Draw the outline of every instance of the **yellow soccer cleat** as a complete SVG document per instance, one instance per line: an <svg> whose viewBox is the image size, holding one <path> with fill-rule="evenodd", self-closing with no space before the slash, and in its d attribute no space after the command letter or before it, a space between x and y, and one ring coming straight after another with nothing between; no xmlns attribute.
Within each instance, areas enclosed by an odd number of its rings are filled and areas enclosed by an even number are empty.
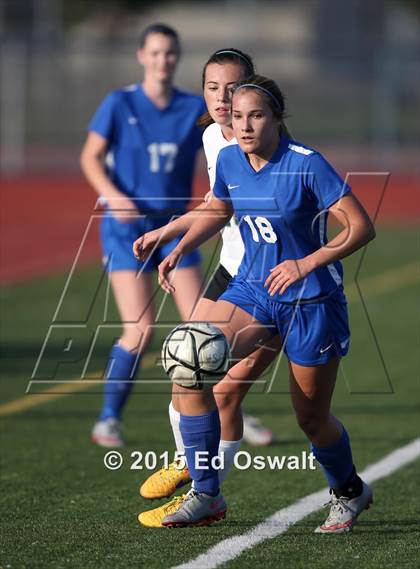
<svg viewBox="0 0 420 569"><path fill-rule="evenodd" d="M180 495L182 496L177 496L165 504L157 508L143 512L138 515L138 519L139 523L143 526L152 528L163 527L162 520L167 516L173 514L180 508L184 501L187 495Z"/></svg>
<svg viewBox="0 0 420 569"><path fill-rule="evenodd" d="M184 466L185 462L182 458L169 464L167 468L163 468L152 474L141 486L139 492L142 497L148 499L157 499L169 497L178 489L191 481L188 468Z"/></svg>

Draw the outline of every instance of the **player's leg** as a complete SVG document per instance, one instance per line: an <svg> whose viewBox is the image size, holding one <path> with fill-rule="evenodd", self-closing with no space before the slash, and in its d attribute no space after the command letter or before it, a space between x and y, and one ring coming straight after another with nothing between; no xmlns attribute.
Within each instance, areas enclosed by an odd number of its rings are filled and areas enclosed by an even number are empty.
<svg viewBox="0 0 420 569"><path fill-rule="evenodd" d="M134 257L131 250L132 241L147 229L147 220L141 216L128 223L122 223L110 215L105 215L101 224L101 239L105 266L107 270L123 327L122 336L111 351L105 373L104 397L101 413L92 433L92 440L104 446L120 446L123 442L120 430L120 416L132 386L132 381L135 376L139 362L141 350L145 349L150 339L151 331L154 315L151 303L152 287L150 274L144 272L153 269L149 262L140 264Z"/></svg>
<svg viewBox="0 0 420 569"><path fill-rule="evenodd" d="M174 299L182 322L204 320L209 308L206 303L206 299L201 298L203 279L200 264L200 255L198 251L194 251L183 257L177 267L172 274L172 282L175 288ZM172 401L169 410L171 424L174 430L174 434L177 450L181 455L183 451L183 446L178 427L179 419L179 409L177 396L176 392L173 392ZM180 238L177 238L162 247L159 251L159 256L162 260L169 255L180 240Z"/></svg>
<svg viewBox="0 0 420 569"><path fill-rule="evenodd" d="M194 266L180 267L175 270L172 279L175 290L173 294L176 305L182 321L186 322L190 321L200 299L202 291L202 285L203 281L202 274L199 264Z"/></svg>
<svg viewBox="0 0 420 569"><path fill-rule="evenodd" d="M169 406L169 418L176 446L178 458L169 464L167 469L160 469L149 477L140 487L140 495L145 498L152 499L172 496L175 491L191 481L188 469L183 463L184 445L180 428L180 414L177 402L176 390ZM183 265L176 269L172 277L175 289L174 298L182 321L188 321L192 319L192 315L196 309L199 318L207 309L202 307L205 302L200 297L202 290L202 278L200 266L195 263L200 260L197 255L192 257L188 256ZM161 508L140 514L139 519L141 524L154 527L157 522L159 510L162 518L168 513L168 507L166 506ZM176 499L175 504L180 503ZM169 512L172 508L172 502ZM191 267L190 263L194 263Z"/></svg>
<svg viewBox="0 0 420 569"><path fill-rule="evenodd" d="M221 428L221 436L219 446L219 456L223 456L223 467L219 471L219 483L223 484L234 463L235 456L239 449L243 440L246 421L248 421L248 436L253 442L262 440L263 435L267 442L272 440L272 433L253 418L243 415L241 407L242 402L255 380L267 369L277 355L281 346L279 337L276 336L267 342L265 346L255 351L231 368L228 375L212 389L219 413ZM249 421L255 421L256 425L249 426Z"/></svg>
<svg viewBox="0 0 420 569"><path fill-rule="evenodd" d="M167 469L160 469L148 478L142 485L140 489L141 496L147 498L159 498L172 495L176 490L191 481L189 471L182 458L171 463ZM188 493L187 495L178 496L159 507L142 512L138 516L139 524L148 527L163 527L162 523L165 518L178 511L187 497L192 494ZM180 426L181 419L180 400L185 395L189 396L191 392L173 383L172 388L172 398L169 408L169 415L178 455L185 456L185 449ZM200 298L191 316L191 321L205 321L210 311L214 306L215 302L206 298ZM222 503L221 518L225 516L225 509ZM208 516L208 522L213 521L211 516Z"/></svg>
<svg viewBox="0 0 420 569"><path fill-rule="evenodd" d="M99 418L92 432L92 440L103 446L121 446L123 442L120 430L120 421L122 412L133 385L132 381L135 377L143 353L150 342L153 330L154 317L153 298L153 287L151 274L143 271L137 275L135 271L127 270L110 272L111 284L123 327L123 331L119 340L112 348L105 374L105 380L103 404Z"/></svg>
<svg viewBox="0 0 420 569"><path fill-rule="evenodd" d="M172 390L172 399L169 408L169 416L178 454L180 455L184 455L184 446L179 424L180 422L180 408L178 391L178 387L173 383ZM190 321L206 321L207 317L215 303L211 300L201 297L195 305L191 314ZM181 470L179 475L183 476Z"/></svg>
<svg viewBox="0 0 420 569"><path fill-rule="evenodd" d="M196 251L183 258L172 276L172 282L175 288L174 297L175 302L182 321L197 321L204 320L208 312L211 301L201 298L202 288L202 275L199 263L201 259ZM179 426L180 420L180 411L177 390L173 389L172 401L169 410L170 420L174 435L177 450L179 454L184 454L184 446ZM168 255L176 243L177 239L164 247L160 253L161 256ZM176 474L176 470L174 473L170 472L170 486L177 482L172 474ZM185 479L184 472L182 468L179 470L180 482ZM149 493L149 488L143 488L140 490L143 496L144 492ZM168 493L170 489L165 486L164 491ZM157 492L153 487L153 493Z"/></svg>
<svg viewBox="0 0 420 569"><path fill-rule="evenodd" d="M331 400L334 389L339 362L339 358L335 357L325 364L317 366L303 366L289 361L290 385L290 392L293 406L299 426L304 432L313 445L319 447L325 447L335 443L341 437L343 430L341 423L331 414L330 409Z"/></svg>
<svg viewBox="0 0 420 569"><path fill-rule="evenodd" d="M172 278L172 282L175 288L174 299L182 322L205 320L205 316L208 312L208 307L205 299L201 299L202 287L203 283L200 265L196 264L199 260L198 256L189 255L181 261L179 266L174 272ZM173 393L172 404L169 409L171 425L173 428L177 449L180 454L184 454L182 438L179 427L180 415L176 389Z"/></svg>
<svg viewBox="0 0 420 569"><path fill-rule="evenodd" d="M209 458L215 455L215 444L219 444L220 433L219 416L212 389L192 390L176 385L173 391L177 392L179 409L181 416L180 427L185 447L195 447L199 450L200 444L192 442L196 439L200 439L200 423L202 423L203 432L214 432L214 443L209 451ZM271 339L272 335L270 330L242 309L229 302L219 300L213 306L209 320L223 331L232 348L232 355L233 359L239 359L254 351L256 346ZM207 490L209 494L214 493L218 488L218 480L214 480L212 468L207 473L203 470L195 473L194 464L194 453L186 449L187 462L190 467L190 472L194 480L209 480L209 486ZM203 442L202 452L206 451L206 442ZM203 488L204 492L204 485L198 484L197 489ZM213 441L213 436L208 437Z"/></svg>
<svg viewBox="0 0 420 569"><path fill-rule="evenodd" d="M208 317L218 298L226 288L227 285L230 280L227 271L222 272L219 267L211 281L207 286L203 296L199 297L188 318L182 320L186 321L207 321ZM179 427L180 406L179 406L177 386L174 383L172 391L172 401L170 407L170 418L172 426L174 430L174 435L177 442L180 436ZM184 446L177 443L177 447L178 452L182 450ZM188 286L185 290L188 290Z"/></svg>
<svg viewBox="0 0 420 569"><path fill-rule="evenodd" d="M170 422L176 447L177 457L167 467L159 469L146 479L139 489L140 494L143 498L150 499L162 498L171 496L175 491L192 481L184 459L185 453L184 444L180 428L180 422L181 414L179 409L178 394L179 389L177 385L173 384L172 389L172 398L168 408ZM181 505L178 499L155 509L141 513L139 516L140 523L149 527L161 527L161 520L169 513L174 512L174 507ZM206 298L201 297L198 301L191 317L191 321L205 321L211 307L214 306L215 302Z"/></svg>
<svg viewBox="0 0 420 569"><path fill-rule="evenodd" d="M253 381L271 364L277 353L268 346L262 350L258 350L243 362L239 362L229 371L234 381L222 380L218 385L216 399L221 421L221 448L224 452L226 469L219 471L222 477L226 476L229 469L229 463L233 461L234 455L239 448L242 438L250 444L261 445L269 444L273 436L272 432L263 426L258 419L242 414L241 403L245 395L251 386ZM214 304L226 290L232 279L231 275L223 266L219 265L198 304L192 319L206 321L210 318ZM280 343L278 340L275 344L275 348L279 349ZM238 384L236 378L241 382Z"/></svg>
<svg viewBox="0 0 420 569"><path fill-rule="evenodd" d="M228 376L220 382L225 384L217 395L222 409L221 421L222 425L222 433L230 434L231 438L221 438L219 445L218 454L224 453L224 468L218 471L219 483L223 482L233 464L234 456L238 449L241 442L242 418L240 411L240 403L251 385L251 380L261 373L273 360L280 346L279 337L266 343L268 347L257 350L246 359L245 363L240 362L231 369L233 379L243 376L244 380L238 386L236 381L230 381ZM143 497L154 498L169 495L188 481L188 469L181 468L179 464L175 463L167 470L161 469L155 473L142 485L140 492ZM141 524L150 527L162 527L162 522L165 517L176 512L184 502L180 496L163 505L154 509L140 513L138 519ZM209 314L214 315L215 302L207 298L201 298L193 315L193 319L198 321L210 319ZM177 450L182 453L184 449L180 427L180 421L181 413L170 405L171 422L176 440L181 442L177 445ZM177 401L177 397L189 397L192 392L173 384L173 401ZM254 360L254 366L249 364ZM235 406L230 406L232 402ZM202 409L205 414L206 409Z"/></svg>
<svg viewBox="0 0 420 569"><path fill-rule="evenodd" d="M230 369L228 375L219 382L213 389L216 402L218 407L222 425L222 436L228 440L234 440L242 437L243 433L243 429L241 409L241 403L251 387L254 381L263 374L272 363L279 353L281 349L281 342L279 336L273 336L265 345L237 363Z"/></svg>
<svg viewBox="0 0 420 569"><path fill-rule="evenodd" d="M231 347L231 356L233 360L240 360L246 358L260 347L271 341L273 337L273 327L263 323L258 320L248 312L231 302L222 299L217 301L213 306L211 313L208 318L209 323L215 325L223 332ZM178 399L181 413L188 415L194 415L217 408L212 389L193 390L177 386ZM226 376L234 381L238 379L236 373L232 375L232 367Z"/></svg>
<svg viewBox="0 0 420 569"><path fill-rule="evenodd" d="M231 376L227 376L213 388L214 395L219 413L221 428L221 435L218 454L224 458L223 467L219 469L219 483L222 484L228 475L233 465L235 455L242 443L243 424L241 406L242 401L252 385L254 379L260 376L274 360L281 346L280 340L277 336L268 342L266 346L257 350L246 359L238 363L230 370ZM191 481L188 469L182 465L182 459L180 458L169 465L168 469L160 469L149 477L141 486L140 493L143 498L153 499L171 496L176 490ZM180 426L180 416L178 397L184 394L181 387L173 385L173 398L169 406L169 417L176 445L178 457L182 457L185 453ZM204 300L206 304L215 304L207 299L201 299L200 303ZM157 512L153 517L155 522Z"/></svg>
<svg viewBox="0 0 420 569"><path fill-rule="evenodd" d="M181 266L175 271L171 281L175 287L174 298L182 322L195 321L204 321L209 309L206 299L201 298L202 286L202 274L199 266L187 266L183 268ZM179 412L179 408L176 395L173 399L173 408Z"/></svg>
<svg viewBox="0 0 420 569"><path fill-rule="evenodd" d="M243 417L240 404L252 381L270 365L276 354L269 350L263 350L256 353L244 363L240 362L231 370L233 376L244 380L239 385L235 382L222 382L224 389L220 389L217 398L217 403L221 416L221 444L226 455L234 455L239 448L245 430L245 440L251 444L261 445L268 444L272 439L272 431L262 426L258 420L252 417ZM207 321L211 316L211 312L214 304L225 291L232 278L228 271L220 264L208 284L203 295L197 303L190 318L186 318L184 314L190 310L191 302L196 294L188 294L188 284L192 280L185 270L179 270L177 276L178 282L174 282L175 294L179 291L181 304L185 295L185 305L187 310L183 311L179 303L180 312L184 321ZM173 429L178 452L182 453L183 447L179 429L179 411L178 396L175 388L169 410L171 425ZM182 261L188 265L191 261L188 257Z"/></svg>
<svg viewBox="0 0 420 569"><path fill-rule="evenodd" d="M153 296L155 285L153 281L153 276L151 272L117 271L110 274L114 296L121 319L123 327L123 331L118 343L127 351L144 353L150 343L153 333L153 326L155 322L155 310L153 300Z"/></svg>
<svg viewBox="0 0 420 569"><path fill-rule="evenodd" d="M322 533L339 533L351 530L358 516L363 510L368 508L372 500L372 493L370 489L357 474L353 461L350 440L346 430L340 422L330 411L330 405L335 383L339 361L338 357L334 357L326 364L312 367L308 367L290 363L290 388L293 405L299 425L306 435L311 443L311 449L323 470L331 490L331 509L328 518L316 531Z"/></svg>
<svg viewBox="0 0 420 569"><path fill-rule="evenodd" d="M218 473L213 462L218 453L220 437L220 420L212 389L193 391L178 386L179 401L181 416L180 426L190 473L195 485L192 492L175 513L165 517L161 524L168 526L179 526L201 524L225 517L226 505L221 495ZM231 345L232 357L236 359L245 357L254 351L257 346L271 339L272 333L267 326L257 320L249 313L230 302L219 300L213 307L211 322L221 329ZM201 454L205 461L200 465L198 458Z"/></svg>
<svg viewBox="0 0 420 569"><path fill-rule="evenodd" d="M180 428L180 424L181 414L179 409L178 394L178 386L173 383L172 390L172 397L169 407L169 418L174 438L178 458L169 464L167 468L162 468L156 471L144 481L139 490L141 497L148 499L154 499L168 497L191 481L190 475L184 459L185 453L184 444ZM170 513L172 513L179 507L181 503L179 499L175 499L160 507L140 513L138 517L140 523L148 527L162 527L161 523L164 517ZM205 298L200 298L195 307L191 319L193 321L204 321L207 314L214 302Z"/></svg>
<svg viewBox="0 0 420 569"><path fill-rule="evenodd" d="M221 426L221 437L219 445L219 455L224 455L224 467L219 470L219 478L220 484L224 481L233 465L235 455L242 443L243 423L241 407L241 402L250 388L254 379L260 375L272 362L281 347L280 341L278 337L269 342L266 347L259 349L245 360L237 363L230 371L232 382L228 375L214 388L216 400L219 411ZM149 477L141 486L140 493L144 498L158 498L170 496L178 489L190 481L188 469L184 468L181 459L171 463L167 469L160 469ZM226 289L231 279L230 274L220 265L208 285L204 294L198 302L191 317L191 321L206 321L210 318L216 301ZM184 455L184 445L180 429L180 413L178 400L181 389L174 383L173 388L172 400L169 406L169 417L179 457ZM268 443L272 438L272 432L259 424L253 424L251 430L248 426L248 438L255 444ZM156 523L156 511L153 510L152 522ZM148 516L141 515L148 524ZM162 507L162 515L165 508Z"/></svg>
<svg viewBox="0 0 420 569"><path fill-rule="evenodd" d="M349 531L362 510L368 506L372 499L372 491L358 476L354 467L349 437L343 425L329 412L339 364L339 358L347 354L350 334L348 325L347 304L340 289L333 296L316 303L310 303L291 308L282 308L282 319L290 322L288 331L283 331L283 336L287 338L285 348L290 362L291 394L298 422L310 441L313 453L321 466L331 489L332 501L330 514L326 521L317 531L330 533ZM280 330L282 325L279 320L278 326Z"/></svg>

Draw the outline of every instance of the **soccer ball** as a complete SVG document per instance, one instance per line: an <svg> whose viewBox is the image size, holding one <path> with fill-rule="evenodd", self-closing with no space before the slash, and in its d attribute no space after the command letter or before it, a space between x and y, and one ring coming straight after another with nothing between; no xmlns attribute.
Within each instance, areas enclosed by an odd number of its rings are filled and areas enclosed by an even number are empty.
<svg viewBox="0 0 420 569"><path fill-rule="evenodd" d="M226 373L229 367L229 360L230 352L228 343L223 333L214 325L203 322L194 322L192 323L178 325L165 339L162 349L162 361L164 369L173 382L183 387L195 389L203 389L206 385L210 386L218 382Z"/></svg>

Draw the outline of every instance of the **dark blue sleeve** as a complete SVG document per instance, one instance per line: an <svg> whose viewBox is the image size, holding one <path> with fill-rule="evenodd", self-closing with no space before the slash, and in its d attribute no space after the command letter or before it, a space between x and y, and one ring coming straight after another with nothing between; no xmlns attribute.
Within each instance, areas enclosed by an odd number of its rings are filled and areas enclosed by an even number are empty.
<svg viewBox="0 0 420 569"><path fill-rule="evenodd" d="M115 126L115 115L116 99L114 93L110 93L101 103L90 122L88 129L97 133L107 140L110 141L112 137Z"/></svg>
<svg viewBox="0 0 420 569"><path fill-rule="evenodd" d="M306 176L306 184L316 197L318 204L320 210L327 209L345 195L351 192L351 189L343 180L326 160L323 156L315 152L308 157Z"/></svg>
<svg viewBox="0 0 420 569"><path fill-rule="evenodd" d="M213 195L217 198L224 201L231 203L231 200L227 185L226 184L224 179L222 159L221 158L221 153L219 153L216 164L216 172L214 185L212 189Z"/></svg>

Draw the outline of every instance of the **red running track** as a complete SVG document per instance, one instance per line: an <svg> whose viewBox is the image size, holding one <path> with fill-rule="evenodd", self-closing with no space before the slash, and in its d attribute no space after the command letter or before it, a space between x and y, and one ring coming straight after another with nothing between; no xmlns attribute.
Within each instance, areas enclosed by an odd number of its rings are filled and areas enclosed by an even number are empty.
<svg viewBox="0 0 420 569"><path fill-rule="evenodd" d="M2 180L0 220L0 284L8 284L50 274L57 271L68 271L73 263L96 203L96 196L80 176L71 174L67 176L43 176L39 175L15 177ZM353 190L373 217L383 196L376 222L399 225L413 224L418 221L420 209L419 181L412 175L393 175L389 178L384 193L386 178L364 175L350 179ZM93 231L89 235L80 254L80 263L86 264L101 257L97 232ZM207 187L205 178L197 178L195 186L195 196L203 195Z"/></svg>

